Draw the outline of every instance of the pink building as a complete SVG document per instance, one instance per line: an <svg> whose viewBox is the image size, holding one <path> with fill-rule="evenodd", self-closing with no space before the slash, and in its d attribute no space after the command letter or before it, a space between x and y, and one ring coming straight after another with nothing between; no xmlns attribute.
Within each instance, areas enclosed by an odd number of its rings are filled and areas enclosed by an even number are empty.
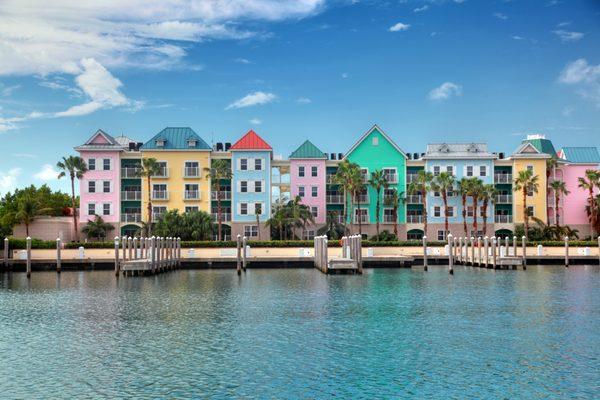
<svg viewBox="0 0 600 400"><path fill-rule="evenodd" d="M315 223L315 227L310 227L307 236L313 235L317 228L326 223L326 164L327 156L313 144L307 140L290 155L290 173L291 193L292 199L299 195L302 199L302 203L310 207L314 217Z"/></svg>

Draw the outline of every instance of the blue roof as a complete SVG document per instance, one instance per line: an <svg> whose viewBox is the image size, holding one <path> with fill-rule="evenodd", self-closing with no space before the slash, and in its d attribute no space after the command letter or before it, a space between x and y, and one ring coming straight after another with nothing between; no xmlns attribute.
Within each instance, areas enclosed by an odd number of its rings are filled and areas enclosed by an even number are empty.
<svg viewBox="0 0 600 400"><path fill-rule="evenodd" d="M600 163L600 155L596 147L563 147L562 150L564 154L563 157L568 161L573 163L588 164L595 164Z"/></svg>
<svg viewBox="0 0 600 400"><path fill-rule="evenodd" d="M143 145L141 150L183 150L187 149L204 150L211 150L211 147L189 127L166 127ZM163 145L158 147L157 143L163 141ZM190 144L190 140L195 142L195 146Z"/></svg>

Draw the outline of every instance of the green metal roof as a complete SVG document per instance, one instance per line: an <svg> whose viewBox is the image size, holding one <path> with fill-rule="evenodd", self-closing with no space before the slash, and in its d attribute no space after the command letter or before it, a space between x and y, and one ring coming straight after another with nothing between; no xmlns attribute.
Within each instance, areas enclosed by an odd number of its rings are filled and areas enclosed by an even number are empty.
<svg viewBox="0 0 600 400"><path fill-rule="evenodd" d="M600 163L600 155L596 147L563 147L562 152L564 153L563 157L568 161L573 163L588 164L596 164Z"/></svg>
<svg viewBox="0 0 600 400"><path fill-rule="evenodd" d="M307 140L291 154L289 158L292 159L326 159L327 157L325 153L324 153L308 140Z"/></svg>
<svg viewBox="0 0 600 400"><path fill-rule="evenodd" d="M539 151L543 153L551 155L552 157L556 157L557 153L552 143L549 139L545 139L539 138L541 139L527 139L523 140L523 143L530 143Z"/></svg>
<svg viewBox="0 0 600 400"><path fill-rule="evenodd" d="M189 150L193 149L198 150L211 150L211 147L189 127L166 127L142 146L142 150ZM195 146L191 146L189 142L191 140L196 141ZM161 147L156 144L161 141L165 144Z"/></svg>

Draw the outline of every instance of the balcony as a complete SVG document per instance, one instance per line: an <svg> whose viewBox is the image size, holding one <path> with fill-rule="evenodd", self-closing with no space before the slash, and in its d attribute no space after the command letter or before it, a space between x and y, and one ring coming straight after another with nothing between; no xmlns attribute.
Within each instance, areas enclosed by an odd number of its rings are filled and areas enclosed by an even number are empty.
<svg viewBox="0 0 600 400"><path fill-rule="evenodd" d="M407 195L406 198L406 203L409 204L422 204L423 195Z"/></svg>
<svg viewBox="0 0 600 400"><path fill-rule="evenodd" d="M227 213L223 212L221 214L221 222L230 222L231 220L231 213ZM212 216L213 221L217 222L218 213L214 212L215 213L211 213L211 218Z"/></svg>
<svg viewBox="0 0 600 400"><path fill-rule="evenodd" d="M407 215L407 223L423 223L423 216L421 215Z"/></svg>
<svg viewBox="0 0 600 400"><path fill-rule="evenodd" d="M142 218L141 213L122 213L121 216L121 222L128 223L137 223L141 222Z"/></svg>
<svg viewBox="0 0 600 400"><path fill-rule="evenodd" d="M200 171L199 167L185 167L184 170L184 177L187 178L196 178L200 177Z"/></svg>
<svg viewBox="0 0 600 400"><path fill-rule="evenodd" d="M326 177L326 183L329 184L335 184L335 174L327 174Z"/></svg>
<svg viewBox="0 0 600 400"><path fill-rule="evenodd" d="M385 172L384 177L388 183L393 184L399 183L398 182L398 175L395 173L386 173Z"/></svg>
<svg viewBox="0 0 600 400"><path fill-rule="evenodd" d="M142 192L140 191L134 191L129 190L125 191L121 191L121 200L124 201L141 201L142 197Z"/></svg>
<svg viewBox="0 0 600 400"><path fill-rule="evenodd" d="M124 167L126 168L121 168L121 178L140 178L139 174L141 173L141 168L131 167Z"/></svg>
<svg viewBox="0 0 600 400"><path fill-rule="evenodd" d="M512 215L495 215L494 220L495 223L512 223L513 221Z"/></svg>
<svg viewBox="0 0 600 400"><path fill-rule="evenodd" d="M502 194L496 196L496 204L512 204L513 200L513 196L512 195L508 195Z"/></svg>
<svg viewBox="0 0 600 400"><path fill-rule="evenodd" d="M169 196L169 192L167 191L158 191L154 190L156 191L152 191L152 200L168 200Z"/></svg>
<svg viewBox="0 0 600 400"><path fill-rule="evenodd" d="M391 215L383 215L383 223L388 224L392 224L396 222L398 220Z"/></svg>
<svg viewBox="0 0 600 400"><path fill-rule="evenodd" d="M344 196L342 195L327 195L326 198L326 203L329 204L343 204L344 202Z"/></svg>
<svg viewBox="0 0 600 400"><path fill-rule="evenodd" d="M360 194L362 195L355 196L353 199L354 203L357 204L369 204L369 198L368 194Z"/></svg>
<svg viewBox="0 0 600 400"><path fill-rule="evenodd" d="M168 178L169 176L169 169L166 167L160 167L157 174L152 176L154 177L152 178Z"/></svg>
<svg viewBox="0 0 600 400"><path fill-rule="evenodd" d="M512 174L494 174L494 183L499 184L511 184L512 182Z"/></svg>
<svg viewBox="0 0 600 400"><path fill-rule="evenodd" d="M419 174L407 174L407 183L410 183L416 180L418 175Z"/></svg>
<svg viewBox="0 0 600 400"><path fill-rule="evenodd" d="M152 219L153 221L157 221L157 220L161 219L164 213L165 212L153 212L152 215Z"/></svg>
<svg viewBox="0 0 600 400"><path fill-rule="evenodd" d="M184 193L184 200L199 200L200 198L200 192L197 190L185 190Z"/></svg>
<svg viewBox="0 0 600 400"><path fill-rule="evenodd" d="M227 201L231 200L231 191L221 191L221 200L223 201ZM211 200L217 201L218 192L216 191L211 191Z"/></svg>
<svg viewBox="0 0 600 400"><path fill-rule="evenodd" d="M364 215L364 214L362 215L355 215L354 218L354 222L355 224L360 223L365 223L365 224L369 222L368 215Z"/></svg>

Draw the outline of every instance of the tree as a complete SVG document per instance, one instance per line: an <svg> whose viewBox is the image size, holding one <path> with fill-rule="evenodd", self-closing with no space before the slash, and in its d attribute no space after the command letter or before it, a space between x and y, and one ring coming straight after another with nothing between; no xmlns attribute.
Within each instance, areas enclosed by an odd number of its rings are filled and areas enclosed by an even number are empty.
<svg viewBox="0 0 600 400"><path fill-rule="evenodd" d="M59 179L68 175L71 181L71 188L72 210L74 226L74 235L75 241L78 241L78 230L77 215L75 191L75 179L81 180L88 169L86 163L81 157L75 156L71 156L67 157L63 157L62 160L57 163L57 167L59 168L60 172L58 176Z"/></svg>
<svg viewBox="0 0 600 400"><path fill-rule="evenodd" d="M151 180L153 176L158 175L161 171L161 166L155 158L142 158L142 162L141 167L137 174L138 177L142 178L146 178L147 184L147 194L148 198L147 211L148 216L147 223L148 236L152 236L152 191Z"/></svg>
<svg viewBox="0 0 600 400"><path fill-rule="evenodd" d="M286 240L288 236L288 233L293 236L295 229L302 229L302 237L308 223L314 223L314 218L309 207L301 203L301 198L297 195L296 198L287 202L286 204L278 204L275 206L270 218L266 221L266 225L272 229L272 233L278 233L277 237L281 240Z"/></svg>
<svg viewBox="0 0 600 400"><path fill-rule="evenodd" d="M590 220L591 230L591 238L594 239L594 232L596 228L597 222L597 214L598 204L597 200L594 195L594 190L600 186L600 171L589 169L585 171L585 177L578 177L579 184L578 186L583 189L588 191L588 216Z"/></svg>
<svg viewBox="0 0 600 400"><path fill-rule="evenodd" d="M258 240L260 241L261 240L260 227L260 216L262 213L262 204L260 203L256 203L255 206L255 212L257 227ZM219 232L219 236L220 238L220 234ZM220 230L220 225L219 228Z"/></svg>
<svg viewBox="0 0 600 400"><path fill-rule="evenodd" d="M548 189L552 188L550 184L553 179L550 179L555 177L555 172L558 165L558 160L553 154L551 158L547 160L546 165L546 181L548 185ZM546 207L548 225L550 225L550 208Z"/></svg>
<svg viewBox="0 0 600 400"><path fill-rule="evenodd" d="M424 231L424 235L427 235L428 223L427 200L427 195L431 190L431 186L434 177L432 173L421 170L419 170L416 177L409 185L407 190L410 195L420 195L421 199L421 203L423 210Z"/></svg>
<svg viewBox="0 0 600 400"><path fill-rule="evenodd" d="M463 224L464 232L465 237L468 236L467 220L467 208L466 204L467 202L467 198L470 194L472 181L468 178L463 177L458 183L458 191L461 197L462 211Z"/></svg>
<svg viewBox="0 0 600 400"><path fill-rule="evenodd" d="M525 236L528 238L529 224L529 216L527 204L527 198L528 192L532 192L537 193L539 186L539 178L537 175L533 176L533 171L528 169L520 171L514 181L513 190L517 192L521 191L523 199L523 207L524 229Z"/></svg>
<svg viewBox="0 0 600 400"><path fill-rule="evenodd" d="M328 239L334 240L341 239L345 233L345 229L344 225L339 223L337 211L328 211L326 218L326 225L318 229L317 234L320 235L327 235Z"/></svg>
<svg viewBox="0 0 600 400"><path fill-rule="evenodd" d="M114 226L110 223L106 223L100 216L96 215L94 221L88 220L87 225L82 228L82 233L86 234L87 238L94 238L98 240L102 239L106 239L108 232L114 230Z"/></svg>
<svg viewBox="0 0 600 400"><path fill-rule="evenodd" d="M386 199L385 204L392 207L392 211L394 222L394 234L398 240L398 211L400 204L400 202L404 200L402 196L400 196L404 193L400 193L394 188L391 193Z"/></svg>
<svg viewBox="0 0 600 400"><path fill-rule="evenodd" d="M557 227L560 226L559 221L559 212L558 208L560 201L561 196L566 196L571 192L567 188L565 182L560 180L555 180L550 183L550 188L552 189L554 196L554 204L555 220L555 224ZM548 219L548 224L550 222Z"/></svg>
<svg viewBox="0 0 600 400"><path fill-rule="evenodd" d="M228 180L232 179L233 173L232 175L230 162L224 159L214 159L211 164L211 168L205 168L205 172L207 172L206 178L210 180L211 190L216 192L217 202L217 234L218 240L222 240L222 205L223 189L221 183L222 180ZM259 239L260 237L260 228L259 230Z"/></svg>
<svg viewBox="0 0 600 400"><path fill-rule="evenodd" d="M178 210L170 210L165 213L162 216L155 224L154 230L156 235L166 237L179 237L183 240L198 240L200 241L211 240L214 226L210 214L204 211L196 211L179 214Z"/></svg>
<svg viewBox="0 0 600 400"><path fill-rule="evenodd" d="M357 176L360 176L362 181L361 171L359 165L351 162L347 160L343 160L338 166L337 172L333 177L333 182L339 186L344 196L344 201L343 218L346 233L348 231L347 226L348 214L348 210L350 207L348 198L355 195L354 194L357 178Z"/></svg>
<svg viewBox="0 0 600 400"><path fill-rule="evenodd" d="M433 178L432 185L432 190L440 193L441 194L444 206L444 220L445 234L448 235L449 231L449 220L448 197L448 192L453 191L455 183L455 179L453 175L449 172L439 172L441 173Z"/></svg>
<svg viewBox="0 0 600 400"><path fill-rule="evenodd" d="M489 203L495 204L496 198L498 191L493 184L483 184L483 189L480 194L480 197L482 201L482 208L483 230L483 235L486 236L487 234L487 216L488 218L487 212Z"/></svg>
<svg viewBox="0 0 600 400"><path fill-rule="evenodd" d="M389 188L389 183L386 174L381 170L377 170L371 173L371 177L367 183L375 190L377 198L376 201L376 232L378 236L380 232L380 217L381 195L381 191Z"/></svg>
<svg viewBox="0 0 600 400"><path fill-rule="evenodd" d="M478 227L478 207L479 201L483 191L483 181L478 178L472 178L469 190L472 199L473 205L473 225L474 235L477 235Z"/></svg>
<svg viewBox="0 0 600 400"><path fill-rule="evenodd" d="M30 237L29 236L29 225L33 222L35 218L41 215L48 215L49 209L42 208L40 202L32 196L25 196L18 200L18 208L14 216L14 220L18 223L24 223L26 231L26 236Z"/></svg>

